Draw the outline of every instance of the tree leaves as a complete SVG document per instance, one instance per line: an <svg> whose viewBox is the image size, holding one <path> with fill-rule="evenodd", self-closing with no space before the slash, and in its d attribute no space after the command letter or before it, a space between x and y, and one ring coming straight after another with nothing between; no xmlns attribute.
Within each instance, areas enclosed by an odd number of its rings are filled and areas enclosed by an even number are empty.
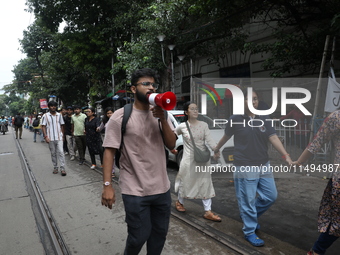
<svg viewBox="0 0 340 255"><path fill-rule="evenodd" d="M68 104L76 101L84 105L90 96L92 103L112 91L112 75L114 75L115 91L128 85L131 73L137 68L148 67L158 70L165 84L169 84L169 65L171 61L171 55L166 45L172 44L177 46L172 51L174 62L178 55L186 55L187 59L205 58L210 62L225 66L225 60L230 52L240 52L245 55L258 54L263 57L262 67L266 70L270 70L271 76L299 75L312 74L318 70L323 50L324 39L327 34L338 35L340 28L340 4L339 0L315 1L273 0L235 0L231 1L209 0L166 0L162 1L148 0L143 1L131 0L62 0L58 1L42 0L28 0L28 4L38 19L25 33L22 42L23 49L30 60L34 59L36 63L20 63L15 70L18 83L29 80L34 82L17 87L23 91L29 91L36 96L40 93L55 93ZM164 64L161 45L156 38L161 34L167 35L164 41ZM57 32L62 21L66 24L62 33ZM32 73L38 73L39 79Z"/></svg>

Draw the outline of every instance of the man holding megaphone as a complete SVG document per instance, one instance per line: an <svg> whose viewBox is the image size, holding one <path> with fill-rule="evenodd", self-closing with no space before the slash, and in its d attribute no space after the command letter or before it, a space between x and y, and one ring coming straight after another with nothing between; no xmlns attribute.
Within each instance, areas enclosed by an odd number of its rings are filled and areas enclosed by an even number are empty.
<svg viewBox="0 0 340 255"><path fill-rule="evenodd" d="M174 132L174 127L162 108L167 109L173 108L176 103L176 97L168 93L160 94L155 93L158 87L158 77L153 69L144 68L133 72L131 79L131 90L134 95L134 104L124 132L122 147L120 147L122 135L121 129L124 112L123 108L116 110L107 123L105 137L103 145L105 149L104 155L102 205L111 209L115 201L115 192L111 184L111 173L114 161L114 157L117 149L121 148L119 185L121 189L126 215L126 221L128 225L128 235L124 254L138 254L146 241L147 243L147 254L161 254L166 238L170 216L171 203L170 190L170 182L168 178L166 166L166 159L164 151L164 145L171 150L175 147L177 137Z"/></svg>

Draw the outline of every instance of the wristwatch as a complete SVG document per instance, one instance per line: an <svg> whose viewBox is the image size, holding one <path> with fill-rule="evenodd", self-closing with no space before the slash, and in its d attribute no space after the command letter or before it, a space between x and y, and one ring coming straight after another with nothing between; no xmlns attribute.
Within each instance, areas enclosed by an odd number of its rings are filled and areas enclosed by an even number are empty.
<svg viewBox="0 0 340 255"><path fill-rule="evenodd" d="M104 187L106 187L112 184L110 183L112 182L107 181L103 183Z"/></svg>

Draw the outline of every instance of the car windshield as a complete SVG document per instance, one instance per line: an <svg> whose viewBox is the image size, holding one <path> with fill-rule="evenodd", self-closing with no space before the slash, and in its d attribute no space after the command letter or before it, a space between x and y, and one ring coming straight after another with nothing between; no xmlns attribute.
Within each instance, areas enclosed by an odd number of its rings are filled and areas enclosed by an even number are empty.
<svg viewBox="0 0 340 255"><path fill-rule="evenodd" d="M220 125L217 125L217 123L214 127L214 123L212 119L204 115L199 114L198 119L198 120L206 122L208 125L209 129L224 129L224 127ZM185 115L183 114L175 114L173 115L178 123L179 124L185 121Z"/></svg>

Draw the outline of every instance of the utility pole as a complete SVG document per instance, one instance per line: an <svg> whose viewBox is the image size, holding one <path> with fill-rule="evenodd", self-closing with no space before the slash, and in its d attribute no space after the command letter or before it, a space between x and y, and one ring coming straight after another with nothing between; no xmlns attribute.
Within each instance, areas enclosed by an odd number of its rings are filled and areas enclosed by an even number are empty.
<svg viewBox="0 0 340 255"><path fill-rule="evenodd" d="M318 112L319 106L319 101L321 88L321 84L324 71L325 63L326 63L327 51L329 43L330 36L328 34L326 37L323 54L320 70L319 74L319 78L318 82L317 87L315 98L315 102L313 114L313 121L311 126L311 130L310 143L313 139L314 135L314 123L316 116Z"/></svg>

